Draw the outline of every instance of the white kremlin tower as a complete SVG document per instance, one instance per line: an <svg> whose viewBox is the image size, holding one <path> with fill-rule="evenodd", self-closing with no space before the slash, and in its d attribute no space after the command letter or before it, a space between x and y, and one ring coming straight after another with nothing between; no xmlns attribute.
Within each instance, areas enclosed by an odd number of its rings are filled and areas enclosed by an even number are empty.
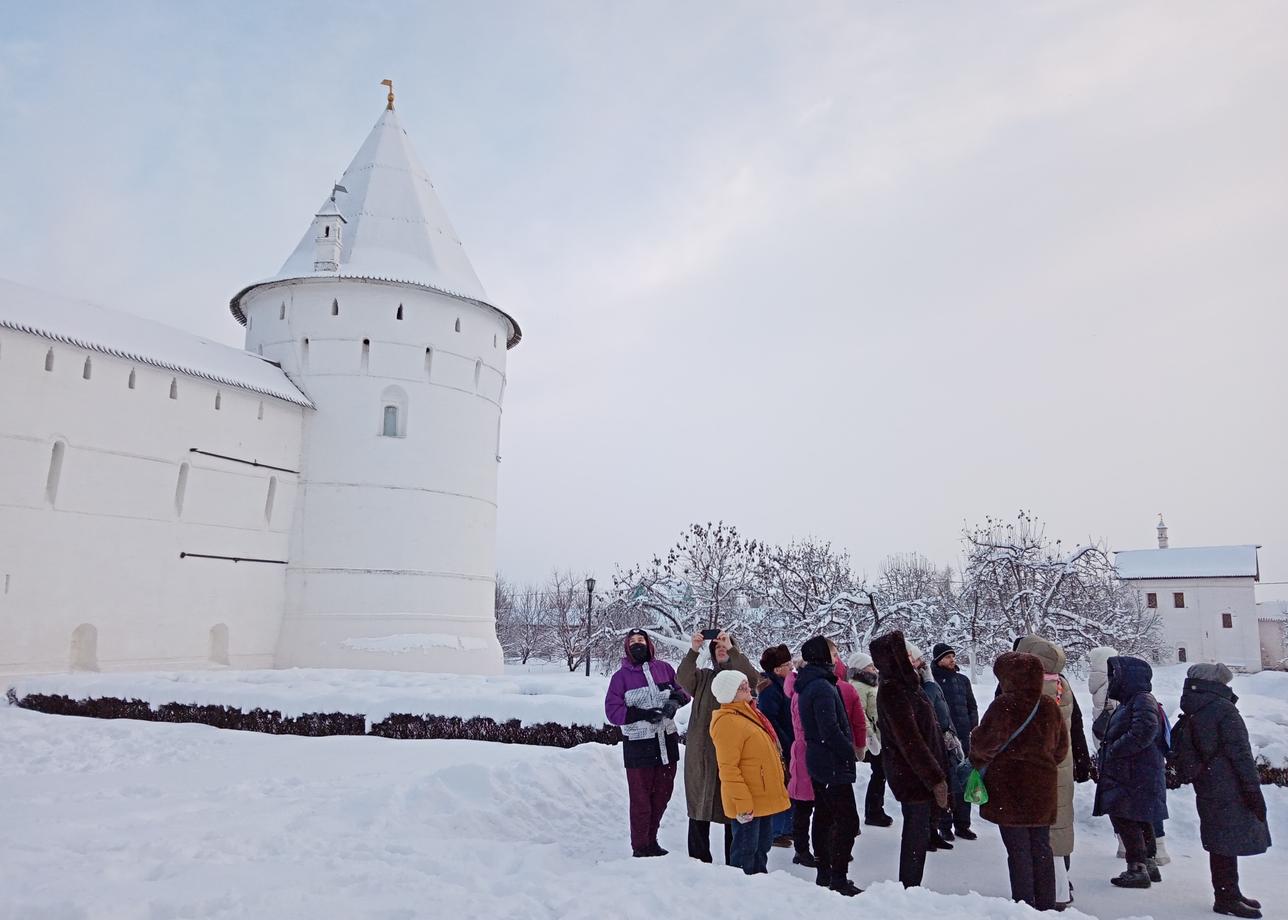
<svg viewBox="0 0 1288 920"><path fill-rule="evenodd" d="M277 276L242 289L231 301L232 314L247 327L246 348L279 364L310 398L316 410L306 413L277 667L369 667L499 674L503 660L494 625L497 472L507 350L521 338L517 322L490 303L395 113L392 86L387 107Z"/></svg>
<svg viewBox="0 0 1288 920"><path fill-rule="evenodd" d="M310 666L493 674L502 668L494 621L497 470L507 351L521 338L517 323L489 302L394 112L391 85L388 106L277 275L244 288L231 301L232 314L247 327L245 351L124 313L0 280L0 608L0 675L76 670L170 670Z"/></svg>

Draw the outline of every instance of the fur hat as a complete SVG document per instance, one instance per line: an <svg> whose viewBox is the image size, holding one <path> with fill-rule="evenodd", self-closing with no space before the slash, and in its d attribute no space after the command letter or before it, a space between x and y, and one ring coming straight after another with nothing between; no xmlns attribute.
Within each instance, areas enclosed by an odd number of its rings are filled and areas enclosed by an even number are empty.
<svg viewBox="0 0 1288 920"><path fill-rule="evenodd" d="M1228 684L1233 680L1233 672L1223 663L1197 663L1190 666L1187 672L1187 679L1205 680Z"/></svg>
<svg viewBox="0 0 1288 920"><path fill-rule="evenodd" d="M871 656L863 651L857 650L849 656L846 663L849 668L854 671L860 671L873 664L873 660Z"/></svg>
<svg viewBox="0 0 1288 920"><path fill-rule="evenodd" d="M736 670L721 670L711 682L712 693L718 702L724 704L732 702L742 684L748 682L746 675Z"/></svg>
<svg viewBox="0 0 1288 920"><path fill-rule="evenodd" d="M801 650L802 658L808 663L830 665L832 660L830 647L826 639L821 636L814 636L804 643Z"/></svg>
<svg viewBox="0 0 1288 920"><path fill-rule="evenodd" d="M956 654L955 649L950 645L946 643L940 642L933 647L932 656L933 663L938 664L943 657L949 654Z"/></svg>
<svg viewBox="0 0 1288 920"><path fill-rule="evenodd" d="M782 665L790 662L792 658L790 649L784 643L767 649L762 654L760 661L762 671L769 672Z"/></svg>

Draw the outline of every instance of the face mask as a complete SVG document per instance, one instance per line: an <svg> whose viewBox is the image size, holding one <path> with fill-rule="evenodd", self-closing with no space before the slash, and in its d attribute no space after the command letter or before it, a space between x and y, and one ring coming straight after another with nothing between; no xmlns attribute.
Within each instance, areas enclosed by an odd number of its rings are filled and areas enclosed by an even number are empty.
<svg viewBox="0 0 1288 920"><path fill-rule="evenodd" d="M629 647L629 656L634 663L642 664L649 660L650 654L647 644L636 644Z"/></svg>

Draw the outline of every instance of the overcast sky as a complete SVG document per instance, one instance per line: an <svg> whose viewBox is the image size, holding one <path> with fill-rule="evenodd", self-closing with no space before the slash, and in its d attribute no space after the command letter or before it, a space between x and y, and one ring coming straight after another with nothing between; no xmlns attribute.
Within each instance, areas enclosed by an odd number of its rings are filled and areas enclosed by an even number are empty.
<svg viewBox="0 0 1288 920"><path fill-rule="evenodd" d="M724 519L772 543L812 533L849 549L859 569L874 573L888 553L915 551L955 564L962 524L1030 508L1067 542L1103 537L1116 549L1153 546L1156 513L1167 515L1173 546L1260 542L1263 580L1288 580L1288 3L1264 2L585 3L45 3L10 7L0 45L0 276L139 313L234 345L242 340L226 301L247 282L275 273L381 112L384 76L395 79L400 115L492 300L519 319L526 334L510 357L501 472L499 566L513 578L539 578L556 565L599 575L664 550L689 521ZM1288 597L1288 585L1265 585L1259 598Z"/></svg>

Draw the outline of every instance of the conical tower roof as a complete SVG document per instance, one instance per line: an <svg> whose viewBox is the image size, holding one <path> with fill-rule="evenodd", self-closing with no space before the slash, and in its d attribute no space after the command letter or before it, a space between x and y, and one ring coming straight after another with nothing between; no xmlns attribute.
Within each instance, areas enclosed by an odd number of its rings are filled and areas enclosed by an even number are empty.
<svg viewBox="0 0 1288 920"><path fill-rule="evenodd" d="M258 286L284 280L314 278L349 278L383 280L418 285L496 309L490 303L423 166L416 155L394 109L385 109L338 183L346 190L326 195L316 214L339 212L345 221L338 272L315 271L315 233L312 222L278 274L241 290L229 304L235 317L245 324L240 302L246 293ZM516 344L520 333L516 322L507 316L515 330L508 344Z"/></svg>

